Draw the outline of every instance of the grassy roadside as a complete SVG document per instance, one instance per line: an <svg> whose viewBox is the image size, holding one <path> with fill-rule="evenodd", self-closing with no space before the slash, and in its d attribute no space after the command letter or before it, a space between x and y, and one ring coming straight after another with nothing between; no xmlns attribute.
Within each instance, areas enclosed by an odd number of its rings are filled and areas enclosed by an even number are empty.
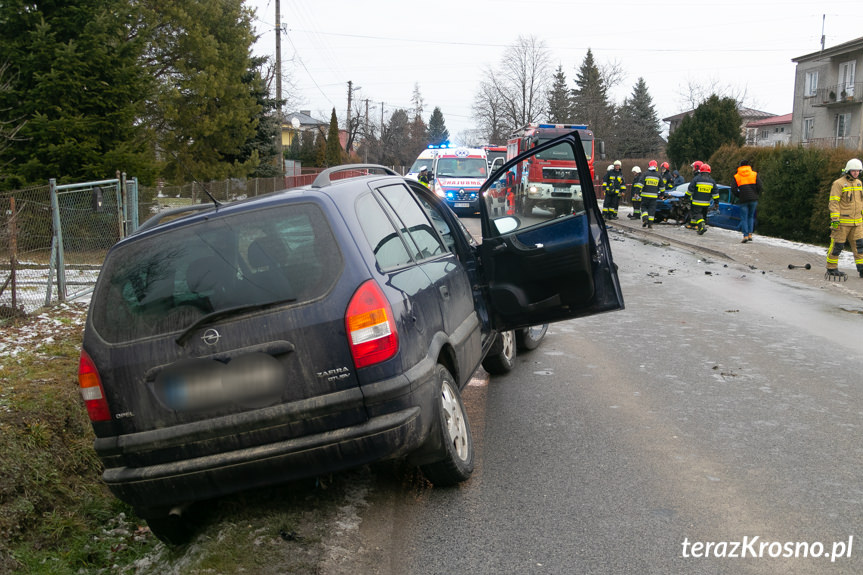
<svg viewBox="0 0 863 575"><path fill-rule="evenodd" d="M317 573L327 551L327 534L344 501L346 487L355 479L350 474L289 484L281 487L242 494L199 506L202 511L199 533L188 546L170 549L157 540L127 506L115 499L100 481L101 466L92 449L93 433L79 394L76 380L83 320L87 306L69 305L0 326L0 573L57 574L135 573L139 575L173 573Z"/></svg>

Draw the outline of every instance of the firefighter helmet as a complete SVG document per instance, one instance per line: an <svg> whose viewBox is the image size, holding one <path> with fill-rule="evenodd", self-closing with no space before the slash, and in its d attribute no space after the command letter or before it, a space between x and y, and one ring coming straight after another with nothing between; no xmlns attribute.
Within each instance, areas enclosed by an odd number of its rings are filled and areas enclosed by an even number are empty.
<svg viewBox="0 0 863 575"><path fill-rule="evenodd" d="M648 164L648 169L656 170L658 164L657 163L655 160L651 160Z"/></svg>
<svg viewBox="0 0 863 575"><path fill-rule="evenodd" d="M695 172L701 171L700 170L701 166L702 168L703 162L701 161L696 161L691 164L691 166Z"/></svg>
<svg viewBox="0 0 863 575"><path fill-rule="evenodd" d="M612 171L614 169L614 165L613 164L608 166L607 171Z"/></svg>
<svg viewBox="0 0 863 575"><path fill-rule="evenodd" d="M705 173L710 173L711 169L709 165L705 163L703 163L700 167L700 172Z"/></svg>
<svg viewBox="0 0 863 575"><path fill-rule="evenodd" d="M661 164L661 168L668 170L670 167L670 166L668 162L664 162Z"/></svg>
<svg viewBox="0 0 863 575"><path fill-rule="evenodd" d="M860 159L852 158L847 163L845 167L845 172L848 172L852 170L856 170L860 171L863 170L863 163Z"/></svg>
<svg viewBox="0 0 863 575"><path fill-rule="evenodd" d="M633 166L632 170L630 170L634 173L641 173L641 168L638 166Z"/></svg>
<svg viewBox="0 0 863 575"><path fill-rule="evenodd" d="M620 166L622 165L620 160L616 160L613 165L616 166Z"/></svg>

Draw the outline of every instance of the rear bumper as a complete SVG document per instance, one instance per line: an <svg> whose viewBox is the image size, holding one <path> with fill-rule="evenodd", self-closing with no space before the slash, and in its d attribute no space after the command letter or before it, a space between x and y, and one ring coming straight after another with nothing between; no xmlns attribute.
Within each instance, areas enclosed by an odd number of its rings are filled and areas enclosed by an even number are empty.
<svg viewBox="0 0 863 575"><path fill-rule="evenodd" d="M114 495L140 511L169 508L177 505L351 468L379 460L405 456L423 446L431 430L436 394L434 371L415 369L410 373L420 378L400 377L375 383L363 388L364 396L358 400L368 405L370 397L375 397L373 409L368 409L369 418L361 422L321 432L292 437L279 436L271 427L272 413L261 419L259 427L247 421L238 427L211 422L209 437L201 443L200 429L185 435L189 439L184 458L144 465L148 451L156 451L166 443L183 443L185 427L161 429L135 436L153 434L156 441L148 442L144 436L124 442L122 438L96 440L102 442L103 456L108 443L113 444L114 456L103 457L107 467L101 476ZM135 466L123 465L109 466L121 460L139 462ZM276 429L290 430L292 422L283 420ZM195 442L208 448L208 453L195 453ZM237 436L249 439L243 447L236 448ZM252 439L261 435L270 439L250 444ZM346 406L342 397L336 409ZM224 443L229 449L213 449Z"/></svg>

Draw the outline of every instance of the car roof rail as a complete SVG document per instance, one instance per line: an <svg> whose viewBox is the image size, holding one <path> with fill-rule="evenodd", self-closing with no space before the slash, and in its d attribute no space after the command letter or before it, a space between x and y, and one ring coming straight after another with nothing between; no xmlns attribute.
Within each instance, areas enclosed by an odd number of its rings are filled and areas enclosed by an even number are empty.
<svg viewBox="0 0 863 575"><path fill-rule="evenodd" d="M329 185L333 183L332 175L338 173L356 171L357 173L353 175L348 175L341 178L335 178L337 180L370 175L372 171L381 172L386 175L397 176L402 175L385 166L376 164L348 164L333 167L320 172L311 185L312 188L321 188Z"/></svg>
<svg viewBox="0 0 863 575"><path fill-rule="evenodd" d="M145 230L155 227L164 221L170 221L184 215L203 211L216 209L214 205L210 203L196 204L174 208L160 212L148 219L137 228L132 234L136 234Z"/></svg>

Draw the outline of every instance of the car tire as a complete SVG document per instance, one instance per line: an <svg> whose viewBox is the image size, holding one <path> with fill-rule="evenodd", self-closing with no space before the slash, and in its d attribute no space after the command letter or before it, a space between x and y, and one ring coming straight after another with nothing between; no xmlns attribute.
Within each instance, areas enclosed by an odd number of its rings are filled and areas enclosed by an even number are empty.
<svg viewBox="0 0 863 575"><path fill-rule="evenodd" d="M515 364L516 350L515 336L514 331L510 330L511 331L501 332L496 335L495 340L486 356L481 363L483 367L490 375L501 375L510 372Z"/></svg>
<svg viewBox="0 0 863 575"><path fill-rule="evenodd" d="M537 348L546 335L548 328L548 324L543 324L534 326L526 328L520 329L516 331L516 343L518 351L529 351Z"/></svg>
<svg viewBox="0 0 863 575"><path fill-rule="evenodd" d="M422 472L431 483L440 487L456 485L468 479L474 470L474 449L470 427L464 405L454 378L444 366L437 365L437 387L439 392L436 401L437 431L440 435L438 439L441 445L442 459L421 466Z"/></svg>

